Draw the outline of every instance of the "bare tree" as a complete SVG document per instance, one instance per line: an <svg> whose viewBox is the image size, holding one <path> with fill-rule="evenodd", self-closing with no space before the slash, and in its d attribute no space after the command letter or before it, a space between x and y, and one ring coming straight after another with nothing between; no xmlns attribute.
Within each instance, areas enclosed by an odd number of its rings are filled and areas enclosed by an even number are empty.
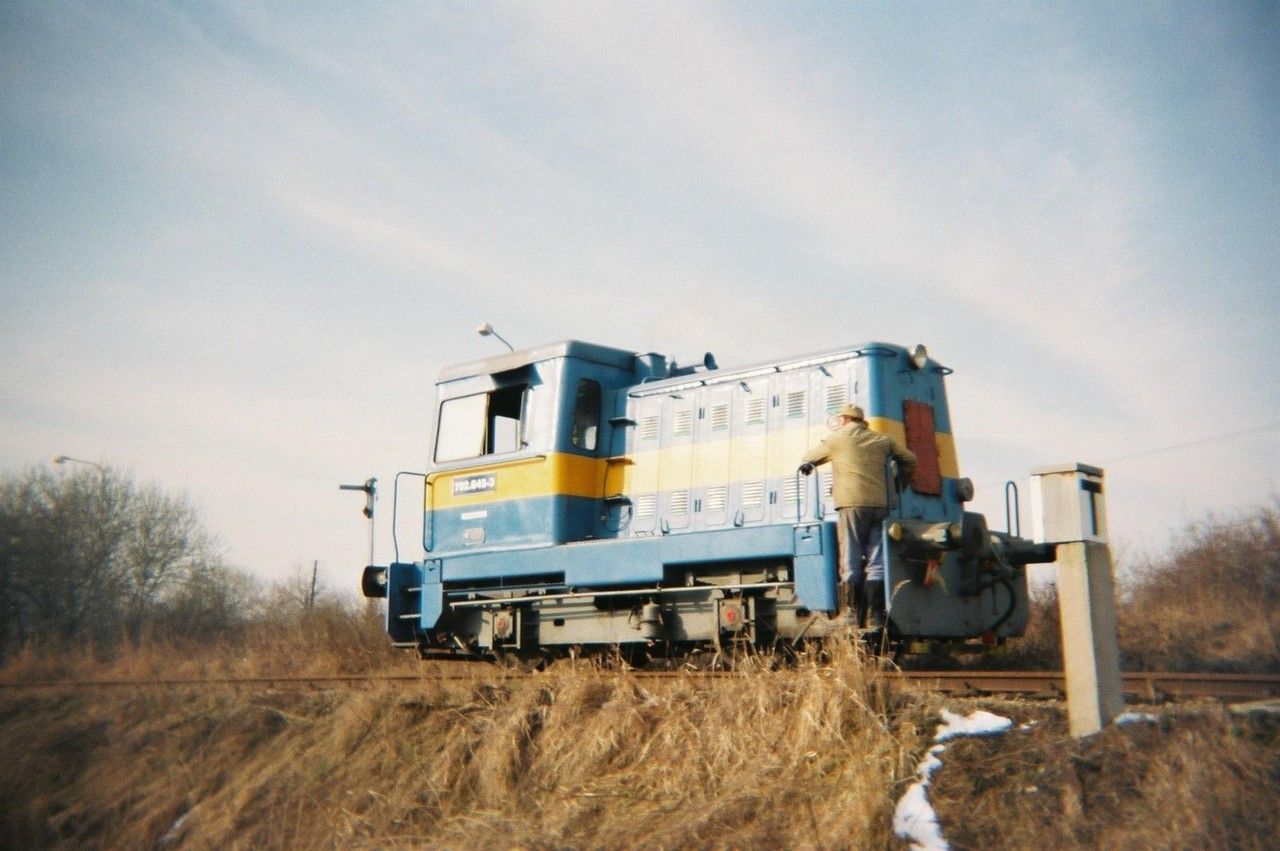
<svg viewBox="0 0 1280 851"><path fill-rule="evenodd" d="M286 579L275 582L265 590L266 605L274 614L288 618L295 618L318 607L326 607L337 601L337 596L317 574L318 563L306 568L301 564L294 564L291 575Z"/></svg>
<svg viewBox="0 0 1280 851"><path fill-rule="evenodd" d="M262 614L261 593L255 582L247 575L226 565L214 554L185 573L182 579L174 583L159 606L149 615L148 622L165 634L210 641L236 634L248 623Z"/></svg>
<svg viewBox="0 0 1280 851"><path fill-rule="evenodd" d="M186 498L168 496L154 487L139 488L128 476L108 468L57 475L43 466L0 481L0 638L0 647L34 639L53 642L100 641L128 635L136 637L161 605L185 592L187 605L194 605L192 576L216 566L207 579L229 576Z"/></svg>
<svg viewBox="0 0 1280 851"><path fill-rule="evenodd" d="M116 562L127 526L121 508L129 487L109 471L58 478L42 467L5 482L0 491L0 511L6 533L0 544L5 550L2 561L6 564L6 608L16 613L14 638L21 640L31 636L80 638L116 614L112 606L102 604L118 598L123 586ZM94 611L98 621L89 620Z"/></svg>
<svg viewBox="0 0 1280 851"><path fill-rule="evenodd" d="M128 511L128 533L123 544L121 555L125 591L124 616L131 635L136 637L141 627L167 592L181 583L209 558L209 541L199 524L193 509L182 499L170 498L152 487L136 493Z"/></svg>

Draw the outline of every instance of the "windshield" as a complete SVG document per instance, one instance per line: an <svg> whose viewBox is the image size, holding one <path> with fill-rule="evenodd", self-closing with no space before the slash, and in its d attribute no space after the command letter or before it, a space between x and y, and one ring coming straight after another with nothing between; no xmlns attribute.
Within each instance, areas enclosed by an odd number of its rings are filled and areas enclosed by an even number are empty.
<svg viewBox="0 0 1280 851"><path fill-rule="evenodd" d="M441 405L434 460L442 462L470 459L487 455L515 452L527 445L527 437L525 433L528 392L528 385L516 385L481 394L445 400Z"/></svg>

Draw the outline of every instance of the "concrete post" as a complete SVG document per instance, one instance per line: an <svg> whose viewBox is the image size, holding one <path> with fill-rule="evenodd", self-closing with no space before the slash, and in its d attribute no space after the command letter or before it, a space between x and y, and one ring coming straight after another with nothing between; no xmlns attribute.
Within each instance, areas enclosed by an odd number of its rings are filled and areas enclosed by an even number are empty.
<svg viewBox="0 0 1280 851"><path fill-rule="evenodd" d="M1114 602L1114 583L1109 546L1094 542L1072 542L1058 545L1058 591L1070 732L1077 738L1097 733L1123 711L1123 696Z"/></svg>
<svg viewBox="0 0 1280 851"><path fill-rule="evenodd" d="M1112 559L1106 539L1106 519L1102 485L1103 470L1079 463L1040 468L1032 472L1032 505L1036 540L1057 544L1058 588L1070 731L1077 738L1097 733L1123 711L1123 695L1116 624Z"/></svg>

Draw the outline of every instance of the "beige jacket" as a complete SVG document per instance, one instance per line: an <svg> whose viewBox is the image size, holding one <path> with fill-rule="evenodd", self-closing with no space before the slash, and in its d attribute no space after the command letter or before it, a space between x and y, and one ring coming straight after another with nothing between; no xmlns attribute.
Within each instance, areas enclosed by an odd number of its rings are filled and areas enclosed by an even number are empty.
<svg viewBox="0 0 1280 851"><path fill-rule="evenodd" d="M833 431L803 457L803 461L818 464L830 461L833 468L832 495L837 508L857 506L886 507L885 461L891 456L897 459L901 478L908 481L916 466L916 456L910 450L900 446L891 437L871 430L862 423L853 421Z"/></svg>

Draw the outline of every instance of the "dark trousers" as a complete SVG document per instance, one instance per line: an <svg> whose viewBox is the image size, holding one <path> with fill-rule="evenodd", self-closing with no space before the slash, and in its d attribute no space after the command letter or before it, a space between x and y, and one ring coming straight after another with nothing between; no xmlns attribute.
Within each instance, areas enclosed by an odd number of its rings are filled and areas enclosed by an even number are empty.
<svg viewBox="0 0 1280 851"><path fill-rule="evenodd" d="M882 625L884 605L884 573L881 552L881 538L883 522L888 515L888 509L883 507L851 506L838 508L837 531L839 550L840 607L851 607L856 611L859 624L864 622L866 614L870 612L873 625Z"/></svg>
<svg viewBox="0 0 1280 851"><path fill-rule="evenodd" d="M859 587L868 579L883 580L883 569L880 548L883 522L888 515L888 510L883 507L851 506L838 509L837 534L840 553L839 564L839 579Z"/></svg>

